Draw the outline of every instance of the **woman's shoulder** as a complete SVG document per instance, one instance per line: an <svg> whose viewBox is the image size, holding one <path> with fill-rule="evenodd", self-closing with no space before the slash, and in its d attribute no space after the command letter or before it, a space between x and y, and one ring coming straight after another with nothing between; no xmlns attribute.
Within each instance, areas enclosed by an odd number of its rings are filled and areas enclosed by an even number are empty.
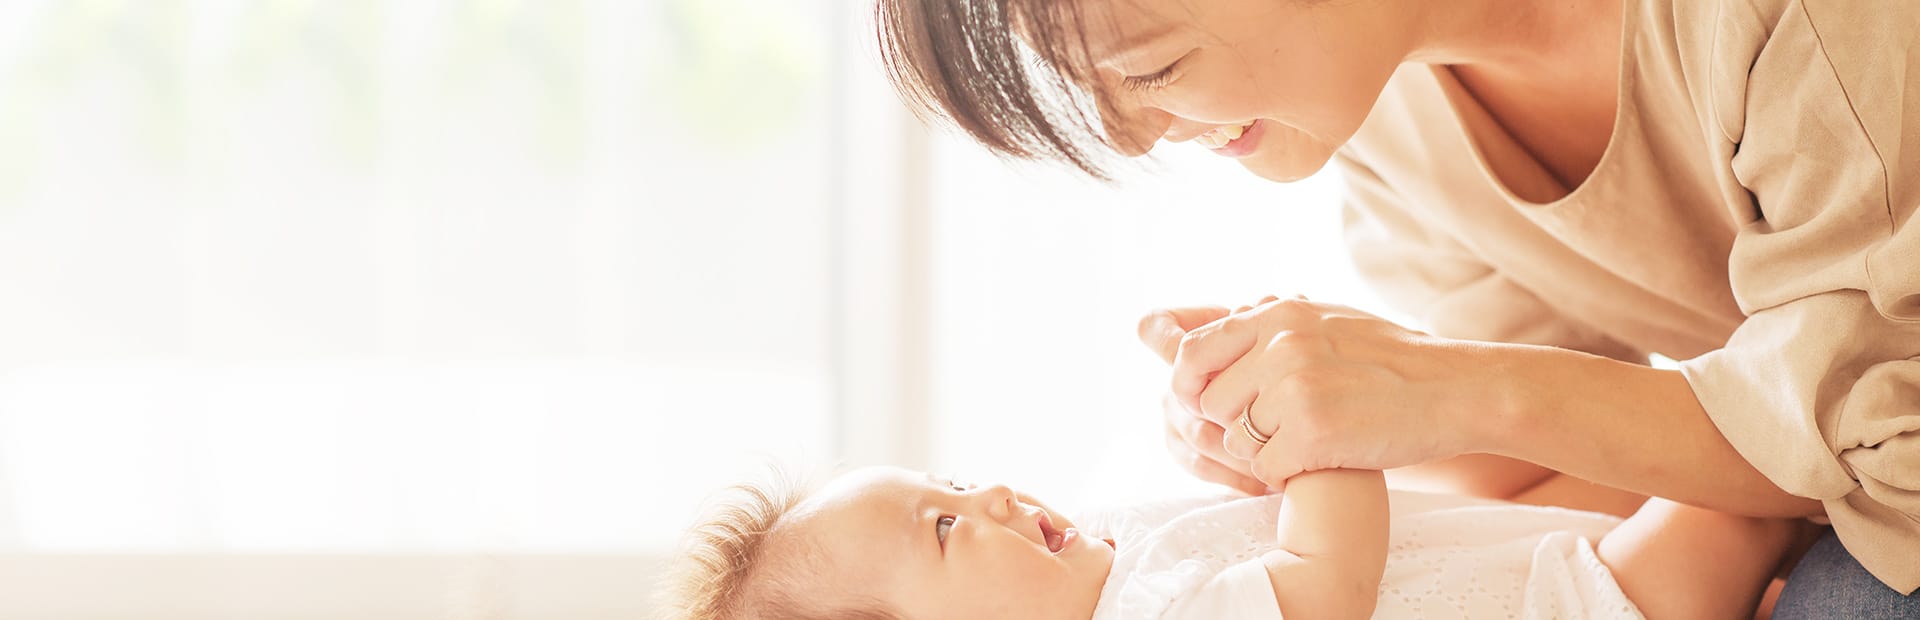
<svg viewBox="0 0 1920 620"><path fill-rule="evenodd" d="M1891 54L1903 55L1920 41L1920 2L1893 0L1628 0L1650 4L1641 25L1651 40L1661 44L1702 103L1712 107L1728 140L1740 143L1755 101L1774 107L1830 106L1855 107L1862 101L1897 101L1911 88L1904 62L1888 62ZM1906 116L1902 110L1885 110L1885 119L1862 118L1871 134L1875 123L1897 127ZM1828 77L1837 80L1841 89L1822 88Z"/></svg>

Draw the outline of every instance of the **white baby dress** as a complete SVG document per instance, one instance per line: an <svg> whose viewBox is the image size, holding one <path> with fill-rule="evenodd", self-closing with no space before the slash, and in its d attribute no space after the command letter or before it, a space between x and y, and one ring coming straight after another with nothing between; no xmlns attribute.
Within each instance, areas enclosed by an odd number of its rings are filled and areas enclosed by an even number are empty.
<svg viewBox="0 0 1920 620"><path fill-rule="evenodd" d="M1642 619L1594 552L1593 544L1621 520L1610 515L1401 491L1390 493L1391 519L1389 554L1374 617L1378 619ZM1154 503L1101 513L1085 521L1084 533L1116 540L1117 555L1094 614L1094 620L1160 620L1281 619L1281 614L1260 557L1277 548L1275 524L1282 496L1247 498L1215 498Z"/></svg>

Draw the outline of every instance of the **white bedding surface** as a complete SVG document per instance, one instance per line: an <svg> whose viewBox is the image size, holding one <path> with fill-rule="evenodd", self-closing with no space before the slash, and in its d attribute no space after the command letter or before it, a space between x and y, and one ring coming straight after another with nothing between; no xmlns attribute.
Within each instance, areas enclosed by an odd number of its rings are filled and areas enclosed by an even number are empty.
<svg viewBox="0 0 1920 620"><path fill-rule="evenodd" d="M1400 491L1390 497L1393 514L1389 556L1374 617L1387 619L1514 618L1537 619L1641 618L1595 553L1594 544L1621 521L1610 515ZM1116 539L1120 549L1094 619L1098 620L1162 620L1216 617L1230 608L1240 618L1251 608L1278 607L1261 571L1235 570L1276 547L1274 523L1282 497L1216 498L1161 502L1104 512L1084 521L1088 532Z"/></svg>

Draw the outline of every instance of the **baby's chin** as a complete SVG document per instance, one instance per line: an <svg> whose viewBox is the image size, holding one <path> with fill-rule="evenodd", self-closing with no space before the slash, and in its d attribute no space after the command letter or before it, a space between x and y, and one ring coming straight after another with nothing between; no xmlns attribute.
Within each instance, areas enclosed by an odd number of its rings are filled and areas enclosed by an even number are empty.
<svg viewBox="0 0 1920 620"><path fill-rule="evenodd" d="M1084 606L1085 615L1080 617L1091 618L1098 605L1100 596L1109 580L1113 578L1111 573L1116 550L1107 540L1090 536L1086 538L1091 545L1086 550L1092 561L1083 569L1101 576L1087 588L1088 599Z"/></svg>
<svg viewBox="0 0 1920 620"><path fill-rule="evenodd" d="M1067 558L1077 572L1100 576L1094 593L1097 597L1099 587L1109 578L1117 550L1111 541L1094 535L1077 536L1073 548L1067 550L1071 555Z"/></svg>

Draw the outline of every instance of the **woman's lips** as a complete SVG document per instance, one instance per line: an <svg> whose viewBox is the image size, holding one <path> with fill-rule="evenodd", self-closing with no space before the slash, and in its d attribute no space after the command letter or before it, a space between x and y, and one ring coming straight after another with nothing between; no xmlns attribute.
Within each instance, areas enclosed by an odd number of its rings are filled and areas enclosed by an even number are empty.
<svg viewBox="0 0 1920 620"><path fill-rule="evenodd" d="M1217 149L1213 149L1214 153L1236 158L1240 158L1252 153L1256 149L1261 138L1264 134L1268 121L1262 119L1254 122L1240 137Z"/></svg>

